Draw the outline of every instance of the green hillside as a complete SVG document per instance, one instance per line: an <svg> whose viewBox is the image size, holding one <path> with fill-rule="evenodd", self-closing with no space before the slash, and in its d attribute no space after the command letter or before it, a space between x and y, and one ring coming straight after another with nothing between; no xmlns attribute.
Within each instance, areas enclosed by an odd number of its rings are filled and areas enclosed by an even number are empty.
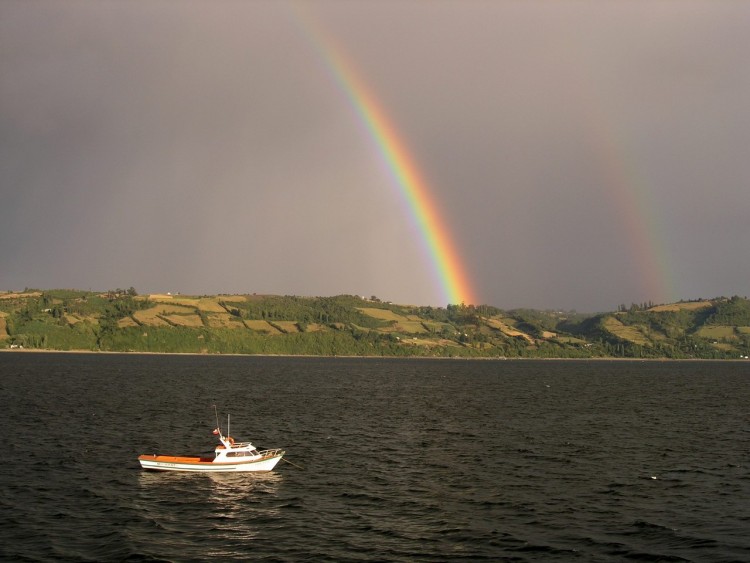
<svg viewBox="0 0 750 563"><path fill-rule="evenodd" d="M103 292L68 290L27 290L15 293L0 293L0 349L27 349L141 352L382 356L587 358L610 357L637 358L739 358L750 355L750 300L734 297L659 305L621 306L618 311L593 315L525 309L505 311L489 306L450 305L445 308L398 305L355 296L315 297L240 295L197 296L175 295L138 295L134 289Z"/></svg>

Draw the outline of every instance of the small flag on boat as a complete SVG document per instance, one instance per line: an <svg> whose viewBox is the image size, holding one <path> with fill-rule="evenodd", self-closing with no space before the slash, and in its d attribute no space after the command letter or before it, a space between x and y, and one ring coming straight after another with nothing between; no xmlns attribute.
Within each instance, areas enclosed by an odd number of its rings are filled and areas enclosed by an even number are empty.
<svg viewBox="0 0 750 563"><path fill-rule="evenodd" d="M217 428L215 428L212 432L213 435L218 435L220 434L220 430Z"/></svg>

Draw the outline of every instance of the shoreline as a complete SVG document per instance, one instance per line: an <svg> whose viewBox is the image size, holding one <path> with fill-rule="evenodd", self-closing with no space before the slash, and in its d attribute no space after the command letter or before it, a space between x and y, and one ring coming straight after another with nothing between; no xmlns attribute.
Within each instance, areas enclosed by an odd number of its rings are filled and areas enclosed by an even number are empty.
<svg viewBox="0 0 750 563"><path fill-rule="evenodd" d="M561 357L544 358L540 357L456 357L434 356L387 356L373 355L369 356L353 355L258 354L224 353L124 351L94 350L64 350L42 349L18 349L0 348L0 353L41 354L79 354L102 355L141 355L174 356L219 357L296 358L360 359L413 360L479 361L587 361L662 362L745 362L749 360L737 358L635 358L605 357L577 358Z"/></svg>

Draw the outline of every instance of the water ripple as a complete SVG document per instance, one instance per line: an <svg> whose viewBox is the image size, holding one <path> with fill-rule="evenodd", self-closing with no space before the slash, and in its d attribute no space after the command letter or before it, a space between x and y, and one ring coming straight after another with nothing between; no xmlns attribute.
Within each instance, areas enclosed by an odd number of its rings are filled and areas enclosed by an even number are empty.
<svg viewBox="0 0 750 563"><path fill-rule="evenodd" d="M3 391L0 418L7 432L4 443L7 460L0 469L0 559L12 561L300 561L618 561L624 559L663 561L750 561L750 475L747 469L748 433L745 397L750 396L748 364L697 362L479 362L111 355L0 354ZM145 473L135 461L139 452L196 453L212 449L213 403L232 413L233 430L263 447L285 447L289 460L305 470L283 462L274 473L258 475Z"/></svg>

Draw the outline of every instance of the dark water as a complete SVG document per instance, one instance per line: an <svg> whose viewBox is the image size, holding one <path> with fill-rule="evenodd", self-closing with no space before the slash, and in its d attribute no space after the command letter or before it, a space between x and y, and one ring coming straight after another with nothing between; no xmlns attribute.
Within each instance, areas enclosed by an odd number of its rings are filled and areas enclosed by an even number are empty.
<svg viewBox="0 0 750 563"><path fill-rule="evenodd" d="M503 561L750 561L750 363L686 362L594 362L386 360L39 354L0 354L0 410L3 462L0 466L0 559L11 561L232 561ZM232 414L232 434L262 447L285 447L289 460L306 468L302 470L282 462L273 473L260 475L209 475L145 473L136 462L140 453L201 453L213 448L213 402Z"/></svg>

